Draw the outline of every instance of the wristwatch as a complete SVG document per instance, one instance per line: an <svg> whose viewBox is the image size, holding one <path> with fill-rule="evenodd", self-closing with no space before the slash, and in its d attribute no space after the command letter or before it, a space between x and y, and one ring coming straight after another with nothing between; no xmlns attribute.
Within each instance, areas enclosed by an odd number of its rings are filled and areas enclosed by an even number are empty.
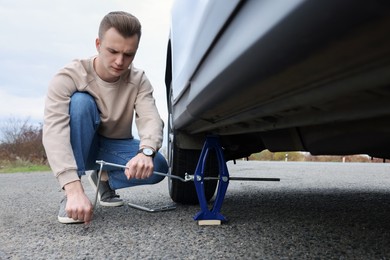
<svg viewBox="0 0 390 260"><path fill-rule="evenodd" d="M155 154L154 150L150 148L141 148L138 152L138 153L142 153L147 156L154 158Z"/></svg>

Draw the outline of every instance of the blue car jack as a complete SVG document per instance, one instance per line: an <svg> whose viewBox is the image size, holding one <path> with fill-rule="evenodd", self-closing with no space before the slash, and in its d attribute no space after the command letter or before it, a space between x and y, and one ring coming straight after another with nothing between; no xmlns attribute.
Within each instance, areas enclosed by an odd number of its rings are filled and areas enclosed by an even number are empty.
<svg viewBox="0 0 390 260"><path fill-rule="evenodd" d="M193 178L201 210L194 216L194 220L198 221L198 225L219 225L227 220L220 212L227 189L229 184L229 180L250 181L280 181L280 178L257 178L235 177L229 177L229 174L222 148L220 144L218 136L208 136L204 144ZM204 174L205 165L210 151L214 151L217 157L219 170L219 177L205 177ZM205 193L205 184L204 182L210 180L219 180L216 197L213 205L211 209L209 209Z"/></svg>
<svg viewBox="0 0 390 260"><path fill-rule="evenodd" d="M222 150L219 140L218 136L208 136L204 144L194 175L194 182L201 210L194 216L194 220L197 220L199 225L218 225L227 220L220 212L229 182L229 175L228 171ZM208 180L204 175L205 164L209 153L213 149L215 152L217 157L219 170L219 180L216 198L211 211L208 207L207 200L205 194L205 186L204 181Z"/></svg>

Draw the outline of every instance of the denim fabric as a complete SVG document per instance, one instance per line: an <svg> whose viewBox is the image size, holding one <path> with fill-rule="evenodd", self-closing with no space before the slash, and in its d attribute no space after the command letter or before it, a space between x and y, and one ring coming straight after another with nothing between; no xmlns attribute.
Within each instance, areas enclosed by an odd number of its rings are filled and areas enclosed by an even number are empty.
<svg viewBox="0 0 390 260"><path fill-rule="evenodd" d="M97 132L100 122L100 115L97 106L93 97L87 93L77 92L71 96L70 108L69 112L70 116L70 127L71 143L78 169L79 176L85 175L85 171L90 170L98 170L100 166L96 164L96 160L103 160L107 162L124 165L133 157L136 155L139 148L139 140L135 139L112 139L101 136ZM154 184L162 181L165 177L153 174L150 178L144 179L132 179L128 180L124 173L124 169L104 165L103 169L108 171L109 181L110 187L115 190L116 189L141 185ZM168 166L166 160L160 153L157 153L154 159L154 171L168 173Z"/></svg>

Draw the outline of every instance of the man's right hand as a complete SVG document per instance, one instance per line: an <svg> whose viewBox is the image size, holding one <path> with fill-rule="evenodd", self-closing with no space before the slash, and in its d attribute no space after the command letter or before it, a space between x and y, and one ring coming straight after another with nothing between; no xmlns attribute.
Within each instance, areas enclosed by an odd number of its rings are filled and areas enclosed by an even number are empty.
<svg viewBox="0 0 390 260"><path fill-rule="evenodd" d="M84 190L80 181L77 181L66 184L64 187L66 193L67 199L67 203L66 208L67 216L76 220L83 220L85 224L89 224L92 219L93 211L93 206L88 198L85 194Z"/></svg>

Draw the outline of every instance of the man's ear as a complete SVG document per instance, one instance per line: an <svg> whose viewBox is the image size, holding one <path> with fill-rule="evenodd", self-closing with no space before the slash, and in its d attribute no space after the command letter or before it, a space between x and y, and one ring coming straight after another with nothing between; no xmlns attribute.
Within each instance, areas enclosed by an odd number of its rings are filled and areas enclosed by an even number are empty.
<svg viewBox="0 0 390 260"><path fill-rule="evenodd" d="M95 43L96 49L99 54L100 52L101 43L99 38L96 38Z"/></svg>

